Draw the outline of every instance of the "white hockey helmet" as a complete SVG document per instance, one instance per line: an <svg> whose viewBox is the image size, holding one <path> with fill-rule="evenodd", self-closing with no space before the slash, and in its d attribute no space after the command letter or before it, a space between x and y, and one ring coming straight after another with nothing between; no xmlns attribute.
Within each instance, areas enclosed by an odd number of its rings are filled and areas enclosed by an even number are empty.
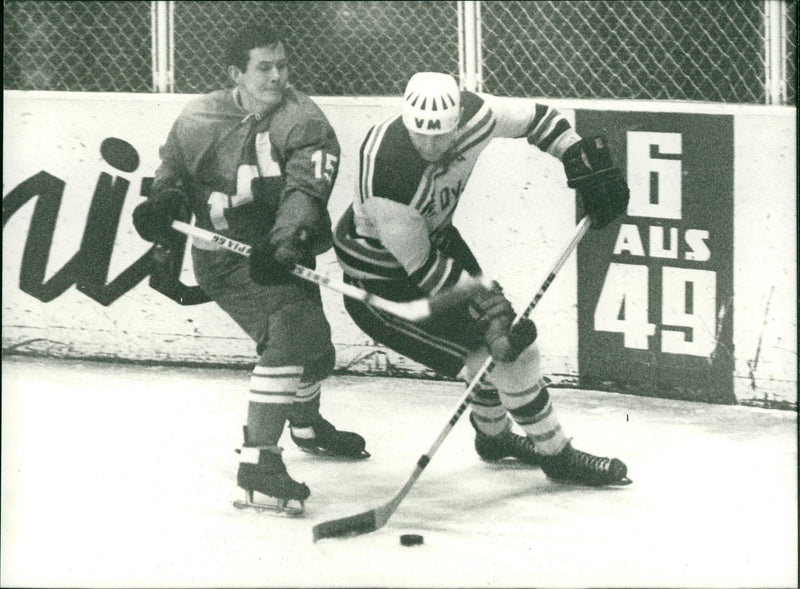
<svg viewBox="0 0 800 589"><path fill-rule="evenodd" d="M460 92L455 79L451 76L443 73L433 72L420 72L413 75L407 84L404 96L402 115L403 122L408 130L427 135L437 135L451 132L457 128L460 114Z"/></svg>

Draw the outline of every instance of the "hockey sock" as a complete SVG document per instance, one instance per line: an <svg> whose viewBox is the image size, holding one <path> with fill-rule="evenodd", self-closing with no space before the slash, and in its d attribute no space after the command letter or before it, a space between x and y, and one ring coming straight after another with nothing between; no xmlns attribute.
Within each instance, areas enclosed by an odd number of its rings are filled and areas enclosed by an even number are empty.
<svg viewBox="0 0 800 589"><path fill-rule="evenodd" d="M512 425L507 413L501 402L498 392L494 387L480 387L475 390L471 402L471 413L475 426L484 434L488 436L497 436L510 429Z"/></svg>
<svg viewBox="0 0 800 589"><path fill-rule="evenodd" d="M537 453L544 455L555 455L565 447L568 441L554 412L552 404L547 387L547 381L541 376L535 384L519 392L500 392L501 398L514 419L534 442Z"/></svg>
<svg viewBox="0 0 800 589"><path fill-rule="evenodd" d="M248 444L254 446L276 446L284 428L285 423L289 415L304 368L300 366L284 366L280 367L256 366L251 376L248 400L247 420Z"/></svg>
<svg viewBox="0 0 800 589"><path fill-rule="evenodd" d="M510 363L497 363L490 374L491 382L498 388L500 400L515 422L519 424L534 443L537 453L545 455L554 455L563 449L568 441L554 412L546 386L547 382L542 375L540 353L537 342L521 353L515 361ZM473 354L467 357L467 372L474 372L484 359L480 354Z"/></svg>
<svg viewBox="0 0 800 589"><path fill-rule="evenodd" d="M303 425L310 424L319 414L321 394L321 382L300 382L295 394L291 410L290 418L293 425Z"/></svg>

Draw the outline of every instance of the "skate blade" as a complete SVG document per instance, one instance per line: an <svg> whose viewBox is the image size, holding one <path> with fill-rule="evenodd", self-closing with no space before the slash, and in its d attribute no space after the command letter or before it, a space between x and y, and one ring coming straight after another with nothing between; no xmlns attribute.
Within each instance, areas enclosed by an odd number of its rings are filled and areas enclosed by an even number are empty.
<svg viewBox="0 0 800 589"><path fill-rule="evenodd" d="M357 461L369 458L371 454L365 450L362 450L360 454L355 456L350 456L338 454L332 452L318 447L308 448L297 446L299 450L307 454L310 454L320 458L332 460Z"/></svg>
<svg viewBox="0 0 800 589"><path fill-rule="evenodd" d="M592 489L596 489L608 487L613 487L626 486L631 484L634 482L627 477L625 477L613 482L593 484L582 482L578 482L570 479L550 477L546 477L550 481L561 484L569 485L574 487L578 487Z"/></svg>
<svg viewBox="0 0 800 589"><path fill-rule="evenodd" d="M251 494L246 492L244 499L237 499L232 502L233 506L237 509L254 511L258 513L268 512L281 515L288 517L299 517L305 514L304 502L299 500L293 500L273 498L274 503L258 502L254 500Z"/></svg>
<svg viewBox="0 0 800 589"><path fill-rule="evenodd" d="M540 469L540 466L534 464L526 463L516 459L489 460L481 459L482 463L487 467L493 470L501 471L522 470L528 471L538 469Z"/></svg>
<svg viewBox="0 0 800 589"><path fill-rule="evenodd" d="M537 461L528 461L512 456L507 456L499 458L485 458L479 455L478 458L483 462L490 465L495 465L504 467L519 468L541 468L541 464Z"/></svg>

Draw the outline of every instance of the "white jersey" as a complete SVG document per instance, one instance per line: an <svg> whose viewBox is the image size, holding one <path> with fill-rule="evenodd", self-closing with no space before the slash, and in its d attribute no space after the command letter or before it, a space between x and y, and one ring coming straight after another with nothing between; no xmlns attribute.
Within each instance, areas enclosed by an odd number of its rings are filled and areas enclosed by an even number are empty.
<svg viewBox="0 0 800 589"><path fill-rule="evenodd" d="M409 277L430 294L455 283L462 277L462 269L455 261L437 251L437 240L451 224L458 202L480 154L494 137L527 138L528 142L560 159L566 149L580 139L568 121L554 108L531 101L501 101L492 96L461 91L462 112L454 144L442 160L431 163L422 159L413 146L399 114L371 128L361 145L358 183L354 201L336 225L334 243L339 262L346 274L356 279L379 280L403 280Z"/></svg>

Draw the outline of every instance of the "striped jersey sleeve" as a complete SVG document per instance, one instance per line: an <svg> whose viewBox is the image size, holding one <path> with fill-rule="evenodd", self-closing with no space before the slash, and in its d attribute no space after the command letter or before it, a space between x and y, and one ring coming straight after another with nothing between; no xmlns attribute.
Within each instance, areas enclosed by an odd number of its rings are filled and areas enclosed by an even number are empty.
<svg viewBox="0 0 800 589"><path fill-rule="evenodd" d="M424 291L433 294L453 286L468 275L461 262L445 254L432 244L423 218L414 208L380 197L372 197L366 204L367 213L376 226L378 239L361 236L355 218L355 207L349 207L338 222L334 234L334 246L340 266L350 276L361 279L374 280L395 280L410 279Z"/></svg>
<svg viewBox="0 0 800 589"><path fill-rule="evenodd" d="M526 138L528 143L535 146L560 160L567 148L580 140L580 136L576 133L568 119L554 107L528 99L510 99L481 94L494 113L497 120L497 136L516 138Z"/></svg>

